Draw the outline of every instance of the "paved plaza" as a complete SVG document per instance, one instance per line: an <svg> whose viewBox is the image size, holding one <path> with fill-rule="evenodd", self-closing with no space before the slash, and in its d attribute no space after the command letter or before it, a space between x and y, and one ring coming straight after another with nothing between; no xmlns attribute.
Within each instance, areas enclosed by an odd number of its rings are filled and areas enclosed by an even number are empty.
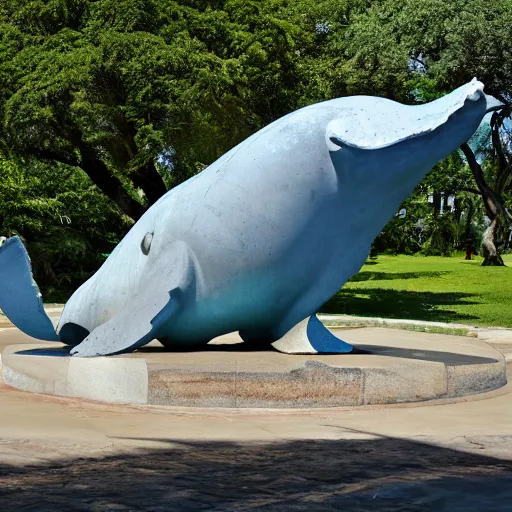
<svg viewBox="0 0 512 512"><path fill-rule="evenodd" d="M114 405L24 392L0 385L0 447L1 459L0 502L2 511L145 511L284 511L289 510L328 511L343 510L366 511L506 511L512 509L512 383L489 393L451 400L440 400L420 403L308 410L232 409ZM11 328L0 331L1 346L32 341ZM506 338L488 342L510 356Z"/></svg>

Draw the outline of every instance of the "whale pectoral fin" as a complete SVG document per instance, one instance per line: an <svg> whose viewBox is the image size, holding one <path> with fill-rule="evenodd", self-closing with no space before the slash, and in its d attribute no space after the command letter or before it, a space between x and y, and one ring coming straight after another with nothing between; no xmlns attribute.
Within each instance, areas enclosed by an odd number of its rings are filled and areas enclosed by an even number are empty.
<svg viewBox="0 0 512 512"><path fill-rule="evenodd" d="M353 346L339 339L333 334L313 315L298 323L291 329L280 339L272 343L273 348L281 352L291 354L325 354L348 353L352 352Z"/></svg>
<svg viewBox="0 0 512 512"><path fill-rule="evenodd" d="M140 293L135 297L113 318L97 327L78 345L71 350L72 355L82 357L109 355L132 351L148 343L157 337L159 328L179 309L179 298L180 290L176 289L169 292L158 292L146 288L146 293Z"/></svg>
<svg viewBox="0 0 512 512"><path fill-rule="evenodd" d="M25 333L34 338L49 341L59 341L60 339L53 325L44 308L41 294L32 274L32 270L29 256L20 238L16 236L3 241L0 247L0 308L13 324Z"/></svg>
<svg viewBox="0 0 512 512"><path fill-rule="evenodd" d="M141 280L141 285L119 313L109 320L95 328L82 342L71 350L71 355L85 357L116 354L131 351L146 344L160 336L160 329L182 307L184 290L192 288L196 279L194 262L189 248L184 242L176 242L171 246L167 247L163 257L148 262L148 267Z"/></svg>

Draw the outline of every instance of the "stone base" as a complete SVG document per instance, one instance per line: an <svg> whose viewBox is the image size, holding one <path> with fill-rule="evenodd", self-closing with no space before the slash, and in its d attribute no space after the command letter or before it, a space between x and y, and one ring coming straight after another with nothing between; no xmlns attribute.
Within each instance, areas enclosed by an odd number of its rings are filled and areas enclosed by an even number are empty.
<svg viewBox="0 0 512 512"><path fill-rule="evenodd" d="M464 337L436 335L378 328L343 329L342 338L356 347L358 353L341 355L287 355L272 350L246 351L238 336L234 334L215 339L205 350L185 352L166 352L157 341L133 354L93 358L70 357L63 345L44 343L6 346L2 355L2 377L7 385L26 391L118 403L205 407L256 408L297 408L354 406L411 402L457 397L494 390L506 384L506 364L502 353L481 341ZM335 335L341 329L331 329Z"/></svg>

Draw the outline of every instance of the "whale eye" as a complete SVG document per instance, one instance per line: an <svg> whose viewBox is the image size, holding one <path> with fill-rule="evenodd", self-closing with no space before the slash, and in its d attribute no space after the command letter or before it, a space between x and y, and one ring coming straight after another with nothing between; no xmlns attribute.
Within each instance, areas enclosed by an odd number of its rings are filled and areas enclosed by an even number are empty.
<svg viewBox="0 0 512 512"><path fill-rule="evenodd" d="M147 256L149 253L153 237L153 233L149 232L142 238L141 245L140 245L142 253Z"/></svg>

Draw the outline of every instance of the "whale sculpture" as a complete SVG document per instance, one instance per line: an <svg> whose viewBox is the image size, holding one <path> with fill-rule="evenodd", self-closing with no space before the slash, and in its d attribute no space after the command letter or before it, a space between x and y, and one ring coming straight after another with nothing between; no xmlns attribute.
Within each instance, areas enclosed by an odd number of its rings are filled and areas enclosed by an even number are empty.
<svg viewBox="0 0 512 512"><path fill-rule="evenodd" d="M31 274L29 258L19 238L8 238L0 249L0 308L22 330L36 338L61 341L71 346L72 356L105 355L131 351L157 338L166 346L200 346L225 333L239 331L243 340L259 344L269 344L286 353L348 353L352 347L335 337L316 319L315 313L364 263L374 238L429 169L461 145L475 132L486 112L500 107L498 101L484 94L482 84L475 79L451 93L426 105L408 106L380 98L361 96L336 99L308 106L279 119L239 144L202 172L166 194L141 217L108 258L100 269L70 297L56 331L42 308L42 300Z"/></svg>

